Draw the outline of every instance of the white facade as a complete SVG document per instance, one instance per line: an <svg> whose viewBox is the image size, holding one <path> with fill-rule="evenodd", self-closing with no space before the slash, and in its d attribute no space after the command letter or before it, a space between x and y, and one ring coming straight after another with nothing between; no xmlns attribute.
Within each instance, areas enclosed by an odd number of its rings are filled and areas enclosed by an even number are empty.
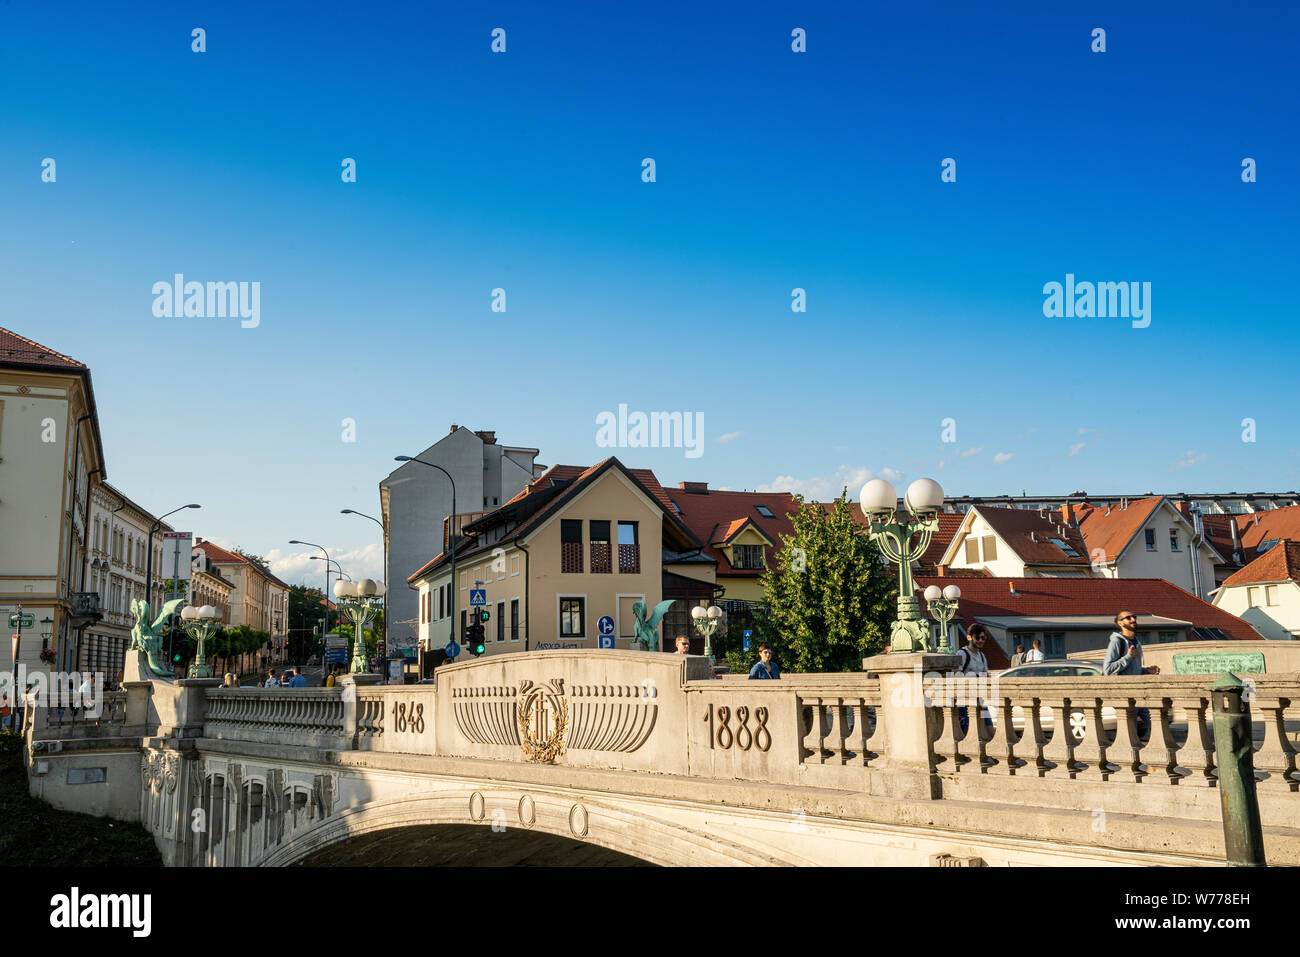
<svg viewBox="0 0 1300 957"><path fill-rule="evenodd" d="M1178 586L1204 600L1209 600L1209 594L1215 587L1215 562L1213 549L1203 541L1192 549L1193 527L1166 498L1152 513L1148 520L1118 555L1104 564L1093 565L1103 576L1114 578L1160 578ZM1194 564L1199 562L1199 580Z"/></svg>
<svg viewBox="0 0 1300 957"><path fill-rule="evenodd" d="M1213 604L1247 621L1265 638L1279 640L1300 639L1300 585L1288 579L1278 582L1253 582L1221 587L1213 597Z"/></svg>

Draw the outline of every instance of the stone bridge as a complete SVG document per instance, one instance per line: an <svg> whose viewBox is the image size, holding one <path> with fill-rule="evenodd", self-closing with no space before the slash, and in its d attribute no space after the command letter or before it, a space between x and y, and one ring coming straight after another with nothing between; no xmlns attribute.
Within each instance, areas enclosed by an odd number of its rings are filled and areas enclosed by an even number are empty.
<svg viewBox="0 0 1300 957"><path fill-rule="evenodd" d="M712 678L705 658L625 651L564 650L498 656L438 668L434 684L393 687L352 683L332 689L224 689L208 681L130 681L96 724L42 709L26 732L31 791L56 806L143 822L171 866L225 866L354 863L574 863L692 865L1217 865L1225 859L1207 676L1011 679L978 689L992 718L934 674L954 667L954 656L913 654L868 658L861 673L788 675L778 682ZM1255 767L1269 863L1300 864L1300 811L1293 729L1300 720L1300 674L1254 676ZM1150 734L1139 738L1134 712L1145 707L1151 714Z"/></svg>

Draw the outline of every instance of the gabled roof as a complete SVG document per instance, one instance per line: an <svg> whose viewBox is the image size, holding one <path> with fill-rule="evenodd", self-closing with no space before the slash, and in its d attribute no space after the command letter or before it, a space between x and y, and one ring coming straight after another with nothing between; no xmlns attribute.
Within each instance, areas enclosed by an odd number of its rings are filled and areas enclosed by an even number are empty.
<svg viewBox="0 0 1300 957"><path fill-rule="evenodd" d="M610 470L618 470L644 494L659 505L665 516L665 532L687 549L701 548L701 542L680 519L652 471L644 469L628 469L614 456L596 465L588 467L554 465L504 504L478 519L463 526L461 530L472 535L502 525L510 526L506 536L480 544L473 544L465 551L457 544L456 557L458 563L500 546L524 538L542 526L562 508ZM450 559L450 552L440 553L407 577L407 583L413 583Z"/></svg>
<svg viewBox="0 0 1300 957"><path fill-rule="evenodd" d="M1271 539L1300 541L1300 506L1285 507L1235 516L1244 553L1243 558L1244 562L1251 562L1258 554L1258 548L1262 543Z"/></svg>
<svg viewBox="0 0 1300 957"><path fill-rule="evenodd" d="M1289 580L1300 582L1300 542L1283 539L1226 579L1221 587L1268 582L1283 582Z"/></svg>
<svg viewBox="0 0 1300 957"><path fill-rule="evenodd" d="M717 562L717 575L724 576L757 578L763 574L763 569L737 569L732 567L720 546L732 540L746 525L751 524L774 545L763 546L765 563L769 568L773 565L775 553L783 547L782 535L794 536L794 527L790 515L797 512L797 504L790 493L709 490L700 483L682 483L680 488L669 493L670 502L680 508L680 518L704 544L704 553ZM764 516L756 509L761 505L771 513L771 517Z"/></svg>
<svg viewBox="0 0 1300 957"><path fill-rule="evenodd" d="M1126 608L1140 615L1156 615L1189 622L1198 627L1218 628L1233 639L1259 639L1259 634L1246 622L1162 579L1058 578L990 578L964 579L960 580L959 618L965 620L982 617L1048 617L1102 615L1113 617L1120 609ZM917 577L917 587L919 591L932 584L942 587L955 582L946 577ZM1010 583L1015 585L1015 596L1010 593Z"/></svg>
<svg viewBox="0 0 1300 957"><path fill-rule="evenodd" d="M1026 565L1077 566L1087 567L1090 563L1088 549L1077 528L1062 523L1059 513L1016 508L981 506L972 506L967 516L978 515ZM1073 557L1051 540L1055 538L1074 551ZM949 551L955 543L955 535L949 545Z"/></svg>
<svg viewBox="0 0 1300 957"><path fill-rule="evenodd" d="M1234 551L1232 529L1235 522L1235 515L1202 515L1202 525L1205 539L1222 558L1221 564L1240 567L1242 563L1233 558ZM1240 547L1240 539L1238 535L1238 555L1245 551Z"/></svg>
<svg viewBox="0 0 1300 957"><path fill-rule="evenodd" d="M1124 509L1117 506L1095 507L1088 503L1082 503L1074 506L1079 528L1087 547L1088 556L1098 549L1103 553L1099 558L1105 563L1114 563L1143 528L1164 500L1162 495L1129 501Z"/></svg>
<svg viewBox="0 0 1300 957"><path fill-rule="evenodd" d="M4 328L0 328L0 365L13 365L36 369L41 368L62 371L82 372L88 369L85 364L53 350Z"/></svg>

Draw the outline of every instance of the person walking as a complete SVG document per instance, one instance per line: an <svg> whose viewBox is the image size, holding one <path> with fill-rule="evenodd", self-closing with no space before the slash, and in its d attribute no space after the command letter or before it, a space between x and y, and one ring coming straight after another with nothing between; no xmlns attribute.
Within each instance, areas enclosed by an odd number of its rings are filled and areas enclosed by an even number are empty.
<svg viewBox="0 0 1300 957"><path fill-rule="evenodd" d="M1045 655L1042 649L1042 640L1036 638L1033 643L1032 648L1024 657L1023 663L1030 663L1045 661Z"/></svg>
<svg viewBox="0 0 1300 957"><path fill-rule="evenodd" d="M260 686L264 688L278 687L279 683L276 678L273 670L269 670Z"/></svg>
<svg viewBox="0 0 1300 957"><path fill-rule="evenodd" d="M689 644L689 638L684 635L678 635L675 640L675 654L690 655Z"/></svg>
<svg viewBox="0 0 1300 957"><path fill-rule="evenodd" d="M764 679L780 679L779 667L773 659L772 653L769 644L760 644L758 648L760 660L750 669L749 680Z"/></svg>
<svg viewBox="0 0 1300 957"><path fill-rule="evenodd" d="M1142 647L1136 633L1136 616L1131 610L1123 609L1115 615L1116 630L1110 636L1106 654L1102 664L1102 674L1107 676L1118 675L1127 675L1160 674L1159 666L1143 667L1142 662ZM1150 711L1145 708L1136 708L1134 714L1139 737L1145 737L1150 728Z"/></svg>
<svg viewBox="0 0 1300 957"><path fill-rule="evenodd" d="M300 665L293 668L293 676L290 680L288 686L292 688L303 688L307 687L307 682L305 677L301 673Z"/></svg>
<svg viewBox="0 0 1300 957"><path fill-rule="evenodd" d="M976 623L967 631L967 644L958 650L959 666L952 674L957 677L983 678L988 676L988 663L983 649L989 638L989 633L983 624ZM968 708L963 706L958 714L959 724L964 733L968 728ZM985 725L992 725L991 717L982 700L978 700Z"/></svg>
<svg viewBox="0 0 1300 957"><path fill-rule="evenodd" d="M1017 645L1016 652L1010 660L1010 667L1012 668L1016 667L1024 662L1025 654L1023 645Z"/></svg>

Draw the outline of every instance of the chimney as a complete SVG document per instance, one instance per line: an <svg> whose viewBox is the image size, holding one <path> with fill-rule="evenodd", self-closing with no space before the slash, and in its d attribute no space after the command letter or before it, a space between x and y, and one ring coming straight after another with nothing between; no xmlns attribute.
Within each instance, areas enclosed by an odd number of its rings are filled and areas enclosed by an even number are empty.
<svg viewBox="0 0 1300 957"><path fill-rule="evenodd" d="M1073 525L1075 522L1075 515L1072 504L1068 502L1061 507L1062 516L1066 525Z"/></svg>
<svg viewBox="0 0 1300 957"><path fill-rule="evenodd" d="M1018 597L1018 593L1016 592L1014 583L1014 579L1008 580L1009 590L1010 597Z"/></svg>
<svg viewBox="0 0 1300 957"><path fill-rule="evenodd" d="M1186 520L1191 521L1191 512L1189 504L1185 501L1176 502L1176 507Z"/></svg>
<svg viewBox="0 0 1300 957"><path fill-rule="evenodd" d="M707 493L708 489L708 482L688 482L684 481L679 483L679 489L685 492L696 494Z"/></svg>
<svg viewBox="0 0 1300 957"><path fill-rule="evenodd" d="M1107 518L1111 513L1111 505L1107 504L1105 515Z"/></svg>
<svg viewBox="0 0 1300 957"><path fill-rule="evenodd" d="M454 434L459 428L458 424L453 423L450 427L449 434Z"/></svg>

